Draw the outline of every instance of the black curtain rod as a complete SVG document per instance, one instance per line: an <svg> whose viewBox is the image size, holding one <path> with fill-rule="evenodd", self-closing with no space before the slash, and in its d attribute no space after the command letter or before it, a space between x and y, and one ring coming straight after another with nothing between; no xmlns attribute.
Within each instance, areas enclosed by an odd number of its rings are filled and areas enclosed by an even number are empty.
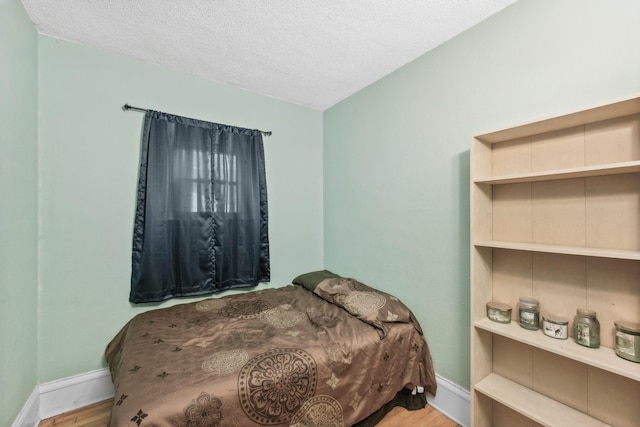
<svg viewBox="0 0 640 427"><path fill-rule="evenodd" d="M124 111L135 110L133 111L145 112L145 113L149 110L137 107L132 106L128 104L124 104L122 108L123 108ZM272 131L267 131L257 130L264 136L270 136L272 135Z"/></svg>

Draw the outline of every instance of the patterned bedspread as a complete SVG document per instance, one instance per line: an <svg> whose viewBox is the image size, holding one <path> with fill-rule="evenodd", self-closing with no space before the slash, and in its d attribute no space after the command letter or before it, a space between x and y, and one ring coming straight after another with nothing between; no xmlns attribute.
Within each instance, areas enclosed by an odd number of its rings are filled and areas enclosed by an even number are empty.
<svg viewBox="0 0 640 427"><path fill-rule="evenodd" d="M350 426L362 420L393 399L400 390L422 386L435 395L436 385L429 349L418 324L403 304L391 296L367 287L351 279L327 279L313 291L294 285L239 294L154 310L138 315L128 322L107 346L106 354L116 391L110 426Z"/></svg>

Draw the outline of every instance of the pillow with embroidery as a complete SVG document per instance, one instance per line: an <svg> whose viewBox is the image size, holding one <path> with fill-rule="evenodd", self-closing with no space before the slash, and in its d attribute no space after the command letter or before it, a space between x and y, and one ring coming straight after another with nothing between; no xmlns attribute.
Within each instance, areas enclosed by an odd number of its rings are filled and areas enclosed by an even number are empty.
<svg viewBox="0 0 640 427"><path fill-rule="evenodd" d="M320 270L302 274L293 279L292 283L303 286L303 287L312 292L313 292L318 284L322 281L328 278L336 278L341 277L327 270Z"/></svg>
<svg viewBox="0 0 640 427"><path fill-rule="evenodd" d="M341 307L357 318L377 328L381 338L385 337L393 323L413 323L417 330L422 334L421 330L412 313L398 298L370 287L354 279L337 277L324 279L315 288L314 293L324 299Z"/></svg>

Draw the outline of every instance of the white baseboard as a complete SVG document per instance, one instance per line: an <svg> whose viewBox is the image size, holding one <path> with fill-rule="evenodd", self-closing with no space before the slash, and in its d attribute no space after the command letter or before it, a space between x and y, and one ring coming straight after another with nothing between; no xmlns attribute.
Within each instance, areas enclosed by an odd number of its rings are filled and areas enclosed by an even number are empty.
<svg viewBox="0 0 640 427"><path fill-rule="evenodd" d="M101 369L37 385L11 427L36 427L41 420L111 398L115 394L108 368Z"/></svg>
<svg viewBox="0 0 640 427"><path fill-rule="evenodd" d="M114 389L111 381L109 369L104 368L39 385L40 403L39 413L41 419L44 419L85 406L111 398L114 394Z"/></svg>
<svg viewBox="0 0 640 427"><path fill-rule="evenodd" d="M41 420L111 398L115 395L108 368L104 368L73 376L41 384L36 387L11 427L35 427ZM436 397L428 395L428 403L462 426L470 426L470 396L469 392L440 376L436 374L438 388Z"/></svg>
<svg viewBox="0 0 640 427"><path fill-rule="evenodd" d="M446 379L436 374L437 384L438 385L437 392L435 397L428 395L428 403L446 415L457 423L465 427L470 426L470 392L466 390Z"/></svg>
<svg viewBox="0 0 640 427"><path fill-rule="evenodd" d="M25 403L22 409L14 421L11 427L37 427L40 421L41 421L39 413L40 400L40 396L37 385Z"/></svg>

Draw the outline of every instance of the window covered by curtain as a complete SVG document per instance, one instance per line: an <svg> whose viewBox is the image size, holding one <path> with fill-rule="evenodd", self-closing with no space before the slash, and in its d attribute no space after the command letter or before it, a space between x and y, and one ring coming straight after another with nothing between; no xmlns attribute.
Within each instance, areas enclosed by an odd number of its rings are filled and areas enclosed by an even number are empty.
<svg viewBox="0 0 640 427"><path fill-rule="evenodd" d="M253 286L270 279L267 195L262 134L258 131L207 122L149 110L145 116L141 154L136 213L134 225L130 301L136 303L166 300L173 297L209 294L232 288Z"/></svg>

